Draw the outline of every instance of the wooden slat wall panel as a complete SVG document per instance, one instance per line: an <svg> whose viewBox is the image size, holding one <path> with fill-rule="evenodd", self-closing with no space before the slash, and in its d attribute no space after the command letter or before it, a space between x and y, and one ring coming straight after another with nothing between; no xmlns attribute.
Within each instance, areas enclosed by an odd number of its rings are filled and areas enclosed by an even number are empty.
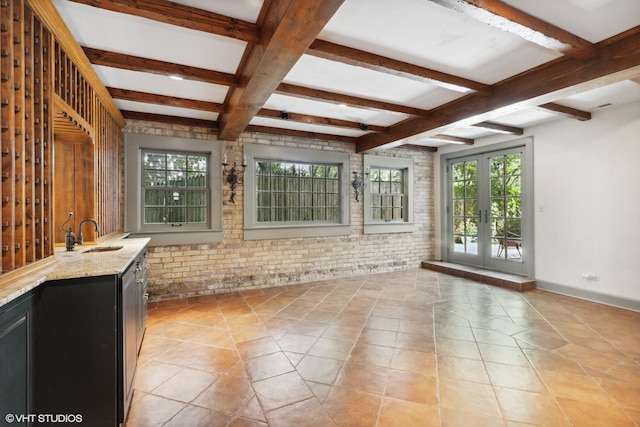
<svg viewBox="0 0 640 427"><path fill-rule="evenodd" d="M97 163L96 176L98 203L99 208L98 215L101 226L106 232L114 232L120 230L122 222L121 201L122 142L120 129L112 119L108 111L97 97L93 100L97 103L96 114L97 120L103 123L102 127L96 130L96 159Z"/></svg>
<svg viewBox="0 0 640 427"><path fill-rule="evenodd" d="M113 117L113 106L106 107L104 103L81 71L90 69L90 63L77 66L56 40L53 32L43 24L50 17L39 17L31 8L28 0L0 0L0 165L1 237L2 273L10 272L51 256L54 251L53 230L53 160L55 96L59 94L75 117L82 117L83 126L90 125L93 139L95 189L91 196L95 196L94 209L96 218L101 226L99 237L122 231L123 217L121 198L122 184L122 117Z"/></svg>
<svg viewBox="0 0 640 427"><path fill-rule="evenodd" d="M43 259L52 253L50 224L51 212L49 200L51 200L50 186L51 178L51 154L49 136L47 132L50 127L50 118L46 113L45 106L50 104L49 91L46 82L52 80L51 67L51 52L49 48L51 44L51 36L37 19L34 19L33 25L34 29L33 70L33 77L31 95L33 112L33 164L34 170L33 175L34 193L32 203L34 213L35 259Z"/></svg>
<svg viewBox="0 0 640 427"><path fill-rule="evenodd" d="M2 138L2 266L3 272L15 269L15 253L13 249L15 240L14 214L15 210L15 181L14 177L15 171L15 140L14 136L15 130L15 125L13 120L15 104L14 90L13 43L14 28L13 23L13 2L5 0L0 3L1 30L1 58L0 62L2 107L1 112Z"/></svg>
<svg viewBox="0 0 640 427"><path fill-rule="evenodd" d="M33 143L32 158L33 166L33 193L31 201L31 207L33 215L33 261L44 258L44 251L43 216L42 201L43 197L42 188L42 175L43 171L42 162L43 157L42 146L42 125L43 115L41 103L36 102L37 99L41 99L43 55L42 48L43 29L38 20L32 14L32 20L33 34L32 39L33 47L32 51L33 59L32 78L30 82L31 86L29 92L33 131L31 136Z"/></svg>
<svg viewBox="0 0 640 427"><path fill-rule="evenodd" d="M33 55L34 41L33 29L34 23L33 14L30 9L24 9L23 22L23 47L24 63L23 67L24 73L23 106L24 132L23 136L24 148L23 162L24 170L24 196L22 204L24 215L24 263L29 264L35 262L35 235L33 201L35 189L33 177L35 172L33 160L34 156L34 146L32 138L33 128L33 104L31 99L31 95L33 87L33 70L34 64Z"/></svg>
<svg viewBox="0 0 640 427"><path fill-rule="evenodd" d="M95 218L100 225L99 237L120 231L122 227L121 185L122 159L122 140L121 129L111 115L109 109L105 106L61 45L56 44L56 94L79 116L92 127L91 132L93 136L95 166L94 171L95 193Z"/></svg>
<svg viewBox="0 0 640 427"><path fill-rule="evenodd" d="M20 0L13 0L13 24L14 28L13 37L14 97L14 155L15 159L14 168L14 211L13 226L15 227L13 248L14 252L14 264L16 268L25 265L25 220L24 216L25 178L24 156L25 150L24 134L25 130L24 111L24 48L23 43L24 37L23 10L20 6Z"/></svg>
<svg viewBox="0 0 640 427"><path fill-rule="evenodd" d="M41 166L42 206L43 241L42 245L43 251L43 258L47 257L54 253L53 229L53 208L52 204L53 196L52 178L53 172L53 110L48 107L54 104L52 86L55 71L54 60L54 42L52 34L41 24L42 31L41 46L42 58L42 77L39 90L40 98L39 108L41 108L42 120L42 136L40 149L42 154Z"/></svg>
<svg viewBox="0 0 640 427"><path fill-rule="evenodd" d="M121 130L116 121L111 115L109 109L105 106L61 45L56 44L56 93L81 117L92 126L94 149L95 166L94 170L96 186L95 190L96 200L95 217L101 228L98 238L121 230L123 213L121 203L122 141Z"/></svg>

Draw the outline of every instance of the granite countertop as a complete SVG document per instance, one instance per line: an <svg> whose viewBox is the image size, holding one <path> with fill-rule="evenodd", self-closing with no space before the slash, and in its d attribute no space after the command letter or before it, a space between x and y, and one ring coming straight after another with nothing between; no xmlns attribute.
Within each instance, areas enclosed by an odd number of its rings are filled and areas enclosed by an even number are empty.
<svg viewBox="0 0 640 427"><path fill-rule="evenodd" d="M67 252L64 247L56 248L54 255L41 262L38 267L30 268L22 274L12 274L7 278L0 277L0 306L4 305L44 283L48 281L56 280L122 274L149 242L150 238L127 238L128 234L123 234L95 245L77 245L75 251ZM116 250L88 252L92 249L103 249L107 247L122 247Z"/></svg>

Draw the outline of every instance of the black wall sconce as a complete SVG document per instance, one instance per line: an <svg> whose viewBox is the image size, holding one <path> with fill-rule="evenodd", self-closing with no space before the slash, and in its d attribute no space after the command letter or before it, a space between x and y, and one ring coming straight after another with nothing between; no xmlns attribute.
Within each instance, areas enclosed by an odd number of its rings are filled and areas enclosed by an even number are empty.
<svg viewBox="0 0 640 427"><path fill-rule="evenodd" d="M227 161L227 155L225 152L224 157L222 164L223 170L223 175L226 175L226 182L230 185L231 193L229 200L230 202L235 204L235 198L236 194L235 189L237 185L242 184L242 176L247 166L246 161L246 157L243 158L242 170L238 170L237 162L234 161L233 165L228 169L229 164Z"/></svg>
<svg viewBox="0 0 640 427"><path fill-rule="evenodd" d="M352 187L353 185L356 201L359 202L359 198L367 186L366 180L367 180L369 176L369 172L368 171L364 173L353 172L353 176Z"/></svg>

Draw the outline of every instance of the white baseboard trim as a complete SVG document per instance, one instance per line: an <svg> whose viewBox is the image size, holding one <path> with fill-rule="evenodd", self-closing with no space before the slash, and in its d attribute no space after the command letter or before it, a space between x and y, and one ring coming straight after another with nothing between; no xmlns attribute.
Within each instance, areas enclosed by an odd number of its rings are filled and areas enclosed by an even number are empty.
<svg viewBox="0 0 640 427"><path fill-rule="evenodd" d="M581 289L536 279L536 288L543 290L559 294L615 307L633 311L640 312L640 301L632 299L615 296L589 290Z"/></svg>

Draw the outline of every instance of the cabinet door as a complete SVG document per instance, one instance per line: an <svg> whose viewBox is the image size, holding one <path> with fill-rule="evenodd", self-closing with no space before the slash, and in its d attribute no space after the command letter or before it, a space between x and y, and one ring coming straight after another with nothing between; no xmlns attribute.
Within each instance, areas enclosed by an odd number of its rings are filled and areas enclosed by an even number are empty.
<svg viewBox="0 0 640 427"><path fill-rule="evenodd" d="M23 415L30 414L31 410L32 378L32 363L30 359L32 343L31 296L29 295L0 308L0 413L3 417L7 414ZM11 425L21 425L17 421Z"/></svg>
<svg viewBox="0 0 640 427"><path fill-rule="evenodd" d="M101 277L81 278L47 282L37 288L35 337L37 346L34 403L34 413L71 414L82 414L83 425L112 427L118 425L119 352L118 297L118 280L115 275Z"/></svg>

